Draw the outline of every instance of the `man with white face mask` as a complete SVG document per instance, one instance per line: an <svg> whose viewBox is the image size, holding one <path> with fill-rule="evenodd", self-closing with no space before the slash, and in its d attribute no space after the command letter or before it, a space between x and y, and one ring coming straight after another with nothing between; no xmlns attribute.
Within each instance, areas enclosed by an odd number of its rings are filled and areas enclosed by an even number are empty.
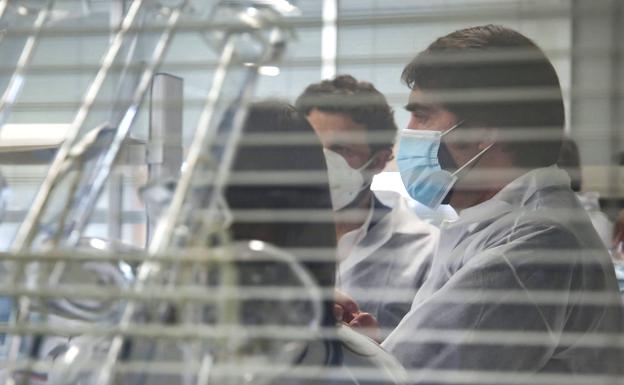
<svg viewBox="0 0 624 385"><path fill-rule="evenodd" d="M383 329L393 329L409 308L412 299L427 274L437 234L433 227L422 222L406 204L399 203L393 208L385 207L370 190L373 176L382 171L391 158L394 139L397 131L392 111L383 95L369 83L358 81L348 74L308 86L296 102L296 107L308 120L322 143L328 170L338 243L338 257L340 261L337 286L355 299L361 310L373 314Z"/></svg>
<svg viewBox="0 0 624 385"><path fill-rule="evenodd" d="M490 25L460 30L438 39L405 67L402 77L411 90L407 107L412 116L407 129L401 131L397 162L405 187L412 197L431 208L448 201L459 213L458 219L441 225L439 245L428 278L417 293L408 314L382 344L409 369L414 369L411 383L531 384L564 383L581 377L583 383L620 384L624 370L624 318L609 255L572 190L566 172L556 167L564 124L564 108L557 73L543 52L529 39L511 29Z"/></svg>

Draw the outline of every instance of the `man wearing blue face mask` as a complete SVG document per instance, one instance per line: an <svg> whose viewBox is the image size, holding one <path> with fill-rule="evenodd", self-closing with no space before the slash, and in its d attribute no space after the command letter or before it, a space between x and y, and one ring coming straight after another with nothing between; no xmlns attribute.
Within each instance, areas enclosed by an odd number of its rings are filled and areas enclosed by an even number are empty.
<svg viewBox="0 0 624 385"><path fill-rule="evenodd" d="M557 74L547 57L529 38L504 27L489 25L460 30L438 39L404 68L402 77L411 90L407 106L412 116L407 128L401 132L396 164L410 196L431 208L448 201L459 213L458 219L441 225L439 245L428 277L415 297L410 311L382 345L410 369L427 369L413 371L412 383L511 383L548 383L555 378L564 382L583 374L583 383L619 384L624 370L624 317L609 256L570 187L570 177L554 165L558 157L564 122L564 107Z"/></svg>
<svg viewBox="0 0 624 385"><path fill-rule="evenodd" d="M322 143L327 165L338 241L337 255L340 261L337 286L355 299L361 310L375 316L383 329L393 329L407 312L416 290L422 283L427 273L435 244L436 230L419 220L412 210L401 202L392 208L384 206L370 189L373 176L383 170L391 156L397 129L394 122L393 113L384 96L369 83L358 81L350 75L343 75L330 80L308 86L296 102L297 110L305 115ZM351 314L343 314L346 322L350 320Z"/></svg>

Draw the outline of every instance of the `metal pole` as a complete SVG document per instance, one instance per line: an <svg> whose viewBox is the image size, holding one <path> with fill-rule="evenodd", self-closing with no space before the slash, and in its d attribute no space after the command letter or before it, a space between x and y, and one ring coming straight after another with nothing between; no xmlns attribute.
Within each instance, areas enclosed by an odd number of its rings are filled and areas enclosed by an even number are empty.
<svg viewBox="0 0 624 385"><path fill-rule="evenodd" d="M123 180L124 178L122 170L117 169L112 172L109 182L108 201L109 218L108 229L108 236L110 240L121 240L122 238L123 221L122 217L123 211Z"/></svg>
<svg viewBox="0 0 624 385"><path fill-rule="evenodd" d="M141 9L144 5L144 0L134 0L122 24L102 62L100 69L90 87L68 133L67 138L59 149L53 162L33 201L26 217L18 230L11 248L12 252L21 252L27 249L35 236L40 220L52 191L63 171L65 163L69 156L70 151L82 128L91 110L109 72L122 48L126 35L133 26Z"/></svg>
<svg viewBox="0 0 624 385"><path fill-rule="evenodd" d="M216 133L216 125L212 124L222 90L225 85L226 76L235 54L235 39L230 37L223 50L219 64L214 76L211 89L207 98L206 103L199 120L198 127L187 156L187 162L181 176L171 203L167 210L165 217L159 223L148 249L150 254L157 254L169 247L175 225L183 208L184 203L193 180L194 172L197 168L199 163L204 160L203 150L207 147L206 143L211 141Z"/></svg>
<svg viewBox="0 0 624 385"><path fill-rule="evenodd" d="M11 108L15 101L23 86L25 72L31 61L40 38L41 31L45 25L51 12L54 1L50 0L46 4L39 12L33 26L33 31L26 41L23 49L19 58L14 72L0 100L0 127L6 122ZM0 4L0 12L3 14L7 6Z"/></svg>
<svg viewBox="0 0 624 385"><path fill-rule="evenodd" d="M178 179L183 158L182 136L183 128L183 79L169 74L159 73L154 76L151 89L149 136L147 147L148 178L147 185L151 188L158 188L169 189L164 183ZM146 199L147 223L146 245L151 242L153 231L162 210L159 204Z"/></svg>
<svg viewBox="0 0 624 385"><path fill-rule="evenodd" d="M172 13L168 20L166 29L160 39L153 53L153 59L144 72L133 96L132 103L127 109L117 128L115 137L109 148L104 155L101 165L93 180L88 195L81 200L72 230L68 237L67 244L72 245L77 244L88 221L102 189L108 178L110 171L129 132L132 124L151 81L153 75L164 59L164 55L171 41L174 29L178 22L182 12L181 8L177 8Z"/></svg>
<svg viewBox="0 0 624 385"><path fill-rule="evenodd" d="M322 11L323 26L322 29L321 54L322 63L321 70L321 79L329 79L335 77L337 72L337 51L338 37L337 32L338 0L323 0Z"/></svg>

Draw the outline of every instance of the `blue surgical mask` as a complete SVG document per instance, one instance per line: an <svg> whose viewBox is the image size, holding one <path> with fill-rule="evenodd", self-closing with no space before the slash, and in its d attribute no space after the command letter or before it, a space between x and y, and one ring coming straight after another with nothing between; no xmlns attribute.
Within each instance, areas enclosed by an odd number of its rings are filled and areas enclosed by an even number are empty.
<svg viewBox="0 0 624 385"><path fill-rule="evenodd" d="M437 209L458 179L456 175L490 149L491 145L480 152L465 164L452 173L440 167L438 156L442 136L447 134L464 122L460 122L444 132L425 130L417 130L405 129L401 132L398 152L396 161L403 183L410 196L415 200L432 209Z"/></svg>

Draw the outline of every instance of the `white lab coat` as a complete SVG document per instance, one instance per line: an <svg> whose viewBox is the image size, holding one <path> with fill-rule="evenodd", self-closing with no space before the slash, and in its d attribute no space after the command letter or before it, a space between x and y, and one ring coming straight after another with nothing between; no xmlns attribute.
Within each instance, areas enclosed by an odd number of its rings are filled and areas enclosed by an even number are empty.
<svg viewBox="0 0 624 385"><path fill-rule="evenodd" d="M569 176L555 166L532 171L512 182L491 199L461 212L456 222L443 224L439 241L440 245L427 280L416 295L409 312L382 345L409 369L426 369L412 372L413 383L463 383L467 379L474 384L491 383L492 378L504 378L504 383L541 383L535 377L521 378L516 376L542 374L557 375L586 374L606 377L586 379L585 383L621 384L621 379L614 379L624 373L623 339L624 320L612 264L606 251L587 216L569 187Z"/></svg>
<svg viewBox="0 0 624 385"><path fill-rule="evenodd" d="M353 297L359 305L361 310L370 313L376 317L382 329L393 329L408 311L415 294L424 281L429 270L438 235L438 229L421 221L402 198L398 203L377 222L370 226L369 221L357 232L356 242L339 265L337 287Z"/></svg>

